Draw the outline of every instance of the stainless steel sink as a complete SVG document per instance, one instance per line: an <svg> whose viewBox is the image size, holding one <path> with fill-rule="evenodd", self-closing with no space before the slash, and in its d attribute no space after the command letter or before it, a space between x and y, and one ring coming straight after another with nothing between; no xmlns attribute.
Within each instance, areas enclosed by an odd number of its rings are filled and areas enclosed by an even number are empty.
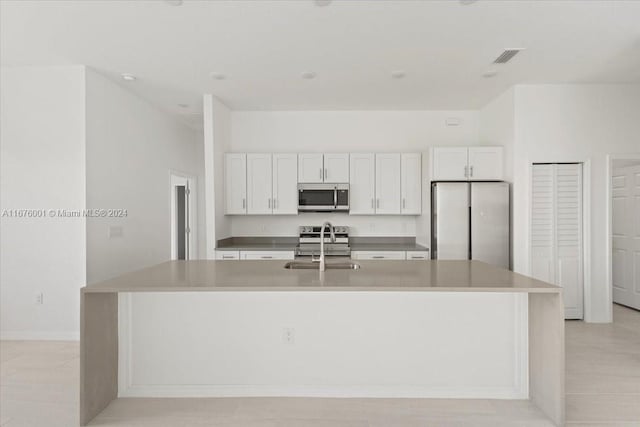
<svg viewBox="0 0 640 427"><path fill-rule="evenodd" d="M285 264L284 268L289 269L312 269L319 270L319 263L315 262L297 262L289 262ZM334 269L348 269L355 270L360 268L359 264L348 262L341 263L326 263L325 267L327 270Z"/></svg>

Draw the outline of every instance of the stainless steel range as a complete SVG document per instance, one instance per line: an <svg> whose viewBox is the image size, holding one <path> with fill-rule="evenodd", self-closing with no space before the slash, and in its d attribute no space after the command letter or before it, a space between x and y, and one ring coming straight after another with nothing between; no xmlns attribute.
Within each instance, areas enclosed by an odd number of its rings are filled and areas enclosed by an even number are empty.
<svg viewBox="0 0 640 427"><path fill-rule="evenodd" d="M301 226L299 229L299 243L296 251L296 255L301 256L320 256L320 244L321 226ZM349 244L349 227L343 226L334 226L335 242L331 242L330 233L325 232L324 241L325 256L350 256L351 250Z"/></svg>

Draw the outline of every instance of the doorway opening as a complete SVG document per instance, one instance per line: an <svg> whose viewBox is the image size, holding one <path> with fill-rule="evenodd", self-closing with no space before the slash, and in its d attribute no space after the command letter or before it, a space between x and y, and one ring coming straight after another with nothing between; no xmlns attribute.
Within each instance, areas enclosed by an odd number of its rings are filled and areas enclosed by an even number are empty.
<svg viewBox="0 0 640 427"><path fill-rule="evenodd" d="M612 302L635 309L640 311L640 153L635 154L609 156L609 195L608 199L609 209L608 263L609 271L608 279L610 285Z"/></svg>
<svg viewBox="0 0 640 427"><path fill-rule="evenodd" d="M188 175L172 172L170 179L171 223L170 227L171 231L171 260L187 260L197 258L196 249L195 234L195 178Z"/></svg>

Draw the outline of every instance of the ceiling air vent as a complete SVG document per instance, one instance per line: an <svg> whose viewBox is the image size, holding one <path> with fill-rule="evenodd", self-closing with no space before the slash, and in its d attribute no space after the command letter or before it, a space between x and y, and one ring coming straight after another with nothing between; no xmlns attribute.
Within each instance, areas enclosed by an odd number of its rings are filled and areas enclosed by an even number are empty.
<svg viewBox="0 0 640 427"><path fill-rule="evenodd" d="M521 48L515 48L511 49L507 49L494 60L493 63L498 64L502 64L506 63L511 60L514 56L522 50L524 50Z"/></svg>

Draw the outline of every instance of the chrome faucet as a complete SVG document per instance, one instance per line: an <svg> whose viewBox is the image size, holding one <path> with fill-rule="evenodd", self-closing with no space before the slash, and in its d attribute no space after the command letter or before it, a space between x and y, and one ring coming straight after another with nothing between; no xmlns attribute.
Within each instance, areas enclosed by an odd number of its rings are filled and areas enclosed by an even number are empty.
<svg viewBox="0 0 640 427"><path fill-rule="evenodd" d="M330 238L332 243L335 243L336 240L335 235L334 228L330 222L326 221L322 225L320 233L320 250L319 267L319 271L323 272L326 270L325 263L324 241L324 237L325 229L328 226L330 233Z"/></svg>

